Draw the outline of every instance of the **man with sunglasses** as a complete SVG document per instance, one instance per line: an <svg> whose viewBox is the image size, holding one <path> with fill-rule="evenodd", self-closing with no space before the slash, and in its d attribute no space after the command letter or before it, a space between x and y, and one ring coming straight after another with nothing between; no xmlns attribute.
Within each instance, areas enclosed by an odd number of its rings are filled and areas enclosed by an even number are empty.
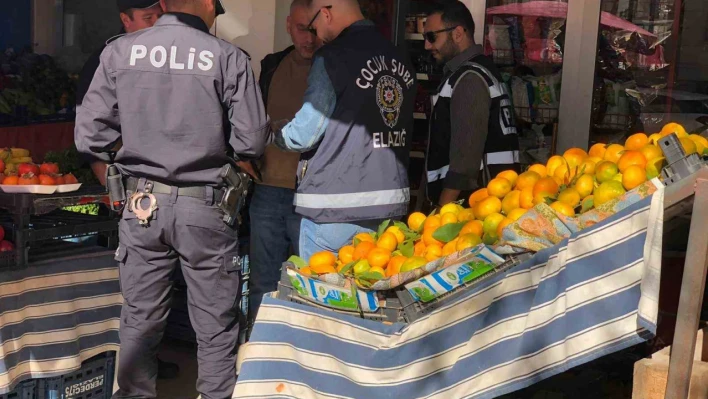
<svg viewBox="0 0 708 399"><path fill-rule="evenodd" d="M101 54L101 63L76 116L75 140L78 151L106 162L110 160L105 152L122 141L114 162L122 178L127 202L119 226L120 244L115 256L119 264L121 290L123 297L119 334L121 343L117 376L119 389L113 398L156 398L157 348L166 326L171 304L172 277L179 267L187 284L189 317L197 336L199 373L195 387L203 399L231 398L236 381L236 354L239 335L240 262L237 226L225 223L229 216L218 204L230 198L238 204L236 183L224 184L221 171L235 159L243 164L262 155L271 133L259 90L247 55L231 44L208 33L219 14L224 12L219 0L160 0L164 13L152 28L126 35L110 43Z"/></svg>
<svg viewBox="0 0 708 399"><path fill-rule="evenodd" d="M416 90L415 73L403 54L397 50L389 40L378 33L373 23L364 19L357 0L312 0L310 29L327 44L315 53L303 106L293 120L276 132L275 141L280 148L302 153L298 171L298 185L295 197L295 212L303 217L300 229L300 256L308 260L314 252L335 251L350 242L357 233L373 231L382 220L402 216L407 213L410 196L407 172L412 131L414 98Z"/></svg>
<svg viewBox="0 0 708 399"><path fill-rule="evenodd" d="M452 1L439 6L428 16L425 27L425 46L439 64L444 64L444 76L436 94L433 98L434 106L429 131L429 144L426 156L427 174L427 196L433 207L438 207L468 196L491 176L505 169L519 170L519 146L514 114L507 87L503 82L501 75L491 60L483 54L483 48L474 41L475 24L470 12L464 4L458 1ZM480 179L480 169L485 174Z"/></svg>

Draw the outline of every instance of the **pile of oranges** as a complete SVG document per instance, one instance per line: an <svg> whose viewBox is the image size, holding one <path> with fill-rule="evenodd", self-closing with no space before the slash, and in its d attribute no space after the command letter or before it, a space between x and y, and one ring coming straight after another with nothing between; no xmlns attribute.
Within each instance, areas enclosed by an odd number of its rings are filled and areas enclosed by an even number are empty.
<svg viewBox="0 0 708 399"><path fill-rule="evenodd" d="M355 277L360 282L365 281L372 282L420 267L432 261L483 243L489 245L497 243L505 227L519 219L524 213L538 204L545 203L557 212L569 217L574 217L619 197L650 179L658 177L666 162L658 143L660 138L673 133L677 135L686 154L708 155L708 140L701 136L688 134L680 124L669 123L657 134L636 133L627 138L624 144L594 144L588 151L578 148L569 149L562 154L553 156L545 164L534 164L521 174L509 170L501 172L483 188L476 191L469 197L469 209L457 203L446 204L438 212L428 216L419 212L409 215L407 225L396 221L391 227L389 221L379 229L379 233L363 233L356 236L351 244L340 249L336 255L328 252L320 252L313 255L307 267L300 269L304 274L318 274L337 273Z"/></svg>

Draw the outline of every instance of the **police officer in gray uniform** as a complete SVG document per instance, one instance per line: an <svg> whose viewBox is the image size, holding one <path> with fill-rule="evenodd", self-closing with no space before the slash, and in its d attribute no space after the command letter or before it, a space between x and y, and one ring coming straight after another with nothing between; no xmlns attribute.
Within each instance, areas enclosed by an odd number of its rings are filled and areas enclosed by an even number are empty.
<svg viewBox="0 0 708 399"><path fill-rule="evenodd" d="M126 35L110 43L102 53L100 65L76 117L75 141L79 151L112 161L104 152L123 140L114 164L123 176L128 198L120 225L120 246L116 254L120 267L120 281L124 299L120 330L121 344L116 398L156 398L156 371L155 353L164 331L170 306L171 275L180 263L188 288L188 302L191 323L197 333L199 372L196 388L204 399L231 398L236 381L235 364L239 329L237 303L240 296L237 230L223 221L222 198L234 188L224 186L221 171L230 162L229 151L243 164L262 155L271 134L261 95L247 56L236 47L209 34L220 5L217 0L160 0L166 12L152 28Z"/></svg>

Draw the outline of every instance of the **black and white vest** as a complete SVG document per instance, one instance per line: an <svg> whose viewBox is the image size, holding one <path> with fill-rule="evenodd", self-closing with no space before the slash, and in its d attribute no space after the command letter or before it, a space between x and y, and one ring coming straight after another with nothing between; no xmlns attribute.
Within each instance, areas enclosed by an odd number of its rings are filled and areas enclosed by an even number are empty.
<svg viewBox="0 0 708 399"><path fill-rule="evenodd" d="M514 111L507 87L503 82L500 74L490 59L482 55L478 55L465 63L456 70L445 77L437 92L433 97L434 106L430 122L426 171L429 184L445 178L449 170L449 158L451 142L451 98L457 84L463 77L469 74L476 74L488 84L491 100L487 139L484 144L484 157L480 169L484 169L484 164L491 165L498 165L519 163L519 145Z"/></svg>

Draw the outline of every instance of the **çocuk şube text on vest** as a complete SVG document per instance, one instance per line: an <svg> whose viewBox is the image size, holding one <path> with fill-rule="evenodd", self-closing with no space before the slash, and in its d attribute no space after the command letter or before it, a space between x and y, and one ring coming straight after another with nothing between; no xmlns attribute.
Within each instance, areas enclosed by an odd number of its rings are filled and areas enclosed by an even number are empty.
<svg viewBox="0 0 708 399"><path fill-rule="evenodd" d="M437 201L443 187L443 182L449 170L451 138L451 97L458 82L465 76L470 73L476 74L488 84L491 101L487 137L484 146L484 157L480 170L484 169L484 162L487 166L496 165L511 165L519 163L519 144L514 111L507 87L503 82L501 75L491 60L483 55L479 55L464 63L457 69L444 77L433 100L434 106L429 128L429 137L428 152L426 158L426 165L428 188L427 196L430 201Z"/></svg>
<svg viewBox="0 0 708 399"><path fill-rule="evenodd" d="M336 93L337 102L322 141L317 148L302 155L298 170L298 187L295 200L296 212L319 223L344 223L367 220L392 218L405 215L408 210L410 191L407 172L412 137L414 97L416 92L415 71L405 57L392 43L377 32L373 24L367 21L355 24L346 29L334 40L319 50L315 56L324 58L326 70Z"/></svg>

